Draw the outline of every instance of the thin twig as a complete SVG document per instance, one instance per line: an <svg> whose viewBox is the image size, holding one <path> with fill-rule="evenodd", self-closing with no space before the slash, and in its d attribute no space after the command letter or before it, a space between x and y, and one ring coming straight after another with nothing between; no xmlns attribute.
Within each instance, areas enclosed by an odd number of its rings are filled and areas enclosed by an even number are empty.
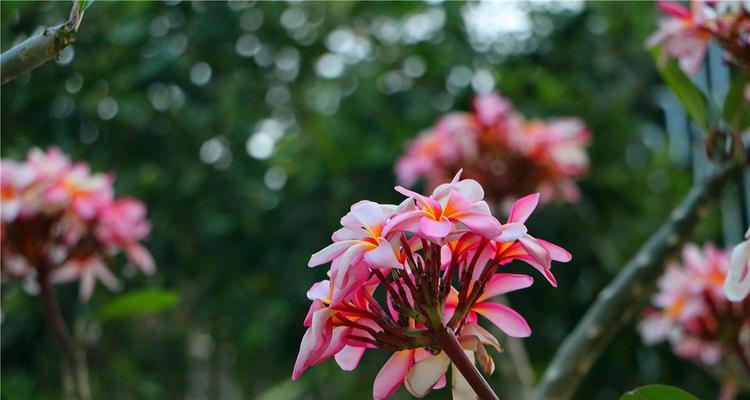
<svg viewBox="0 0 750 400"><path fill-rule="evenodd" d="M534 399L570 399L580 383L609 341L625 322L629 321L655 287L655 282L664 269L665 260L683 245L698 222L706 213L705 207L708 202L718 197L725 182L741 169L741 164L731 163L717 168L703 181L694 185L680 204L663 224L644 244L616 277L601 293L572 332L567 336L554 357L537 387L534 395Z"/></svg>

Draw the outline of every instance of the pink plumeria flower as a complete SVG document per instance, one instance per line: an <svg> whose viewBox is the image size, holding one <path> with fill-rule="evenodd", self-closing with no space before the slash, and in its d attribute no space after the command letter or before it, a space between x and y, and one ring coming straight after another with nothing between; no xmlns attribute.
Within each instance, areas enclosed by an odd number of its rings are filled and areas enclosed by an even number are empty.
<svg viewBox="0 0 750 400"><path fill-rule="evenodd" d="M386 237L390 231L386 228L387 219L399 208L394 206L382 205L369 201L363 201L353 205L350 212L340 221L343 227L333 234L334 243L311 256L307 266L313 267L333 261L333 270L337 274L335 285L340 288L346 284L348 276L347 272L350 267L362 260L371 268L381 269L402 268L395 251Z"/></svg>
<svg viewBox="0 0 750 400"><path fill-rule="evenodd" d="M124 249L131 263L147 274L152 274L155 270L155 264L152 256L139 242L149 235L151 227L146 218L146 207L139 201L132 198L122 198L108 204L99 211L99 223L96 227L95 232L97 239L107 247L118 247Z"/></svg>
<svg viewBox="0 0 750 400"><path fill-rule="evenodd" d="M729 252L718 249L710 244L705 244L702 249L694 245L687 245L683 250L681 263L670 265L658 283L658 291L652 298L652 308L647 310L645 318L640 322L638 328L645 343L654 344L664 341L668 341L677 355L710 368L724 379L745 379L747 372L735 369L750 352L744 337L744 332L750 324L749 304L747 299L730 303L724 293L724 282L731 264Z"/></svg>
<svg viewBox="0 0 750 400"><path fill-rule="evenodd" d="M113 197L112 186L113 177L102 174L91 175L88 166L81 164L76 164L63 174L46 189L42 195L46 207L50 210L68 207L78 217L85 220L89 220L95 217L98 210L103 206L112 201Z"/></svg>
<svg viewBox="0 0 750 400"><path fill-rule="evenodd" d="M0 209L0 216L3 222L10 222L16 219L24 205L24 200L22 196L26 189L33 183L35 176L34 170L24 164L18 163L14 161L6 161L4 160L0 162L0 203L2 206Z"/></svg>
<svg viewBox="0 0 750 400"><path fill-rule="evenodd" d="M63 174L67 172L71 166L71 161L58 147L51 147L45 152L39 149L35 148L31 150L27 158L27 164L35 173L40 179L48 181L56 180Z"/></svg>
<svg viewBox="0 0 750 400"><path fill-rule="evenodd" d="M681 68L688 74L693 75L699 71L707 52L709 42L711 38L710 34L702 25L707 18L704 7L698 1L694 1L691 10L678 3L670 1L659 1L658 8L668 16L659 22L659 30L647 39L646 44L648 48L664 45L666 50L662 54L661 64L667 55L677 59Z"/></svg>
<svg viewBox="0 0 750 400"><path fill-rule="evenodd" d="M90 299L93 293L96 281L100 281L107 288L112 291L119 291L121 287L119 280L114 276L100 257L95 256L82 259L72 259L59 268L53 271L51 278L52 283L67 283L75 281L79 281L80 288L79 290L80 300L85 303Z"/></svg>
<svg viewBox="0 0 750 400"><path fill-rule="evenodd" d="M659 1L659 7L666 16L659 22L659 30L646 41L647 47L664 46L659 62L663 63L667 57L676 58L681 68L688 74L693 75L698 72L705 58L709 44L713 42L723 48L725 61L729 64L743 69L747 69L747 54L749 46L747 36L750 31L750 6L746 2L730 1L715 1L693 0L689 9L676 2L668 1Z"/></svg>
<svg viewBox="0 0 750 400"><path fill-rule="evenodd" d="M412 186L420 177L424 176L432 188L451 177L444 171L450 166L460 164L462 160L475 157L477 153L477 145L473 132L475 128L471 118L459 113L452 113L442 117L433 128L420 133L418 137L407 145L406 154L397 161L395 168L399 183L405 186Z"/></svg>
<svg viewBox="0 0 750 400"><path fill-rule="evenodd" d="M498 122L502 123L504 121L514 112L511 103L506 99L496 95L495 93L479 94L473 99L472 104L475 111L475 117L477 122L480 126L489 127L495 126Z"/></svg>
<svg viewBox="0 0 750 400"><path fill-rule="evenodd" d="M486 285L482 294L477 299L474 305L469 309L466 319L466 324L477 324L479 314L485 317L507 335L513 337L527 337L531 335L531 330L525 319L517 312L506 305L488 300L495 297L532 286L533 278L527 275L504 273L495 273ZM445 303L446 310L444 315L448 321L452 318L459 302L457 290L452 290Z"/></svg>
<svg viewBox="0 0 750 400"><path fill-rule="evenodd" d="M402 214L393 218L385 228L390 231L398 231L419 232L427 237L434 239L442 239L450 234L455 224L460 224L485 237L492 238L501 234L503 226L490 214L488 205L483 201L484 191L476 181L470 179L460 181L461 170L449 185L437 187L430 198L399 186L395 190L416 201L417 209Z"/></svg>
<svg viewBox="0 0 750 400"><path fill-rule="evenodd" d="M742 301L747 298L750 291L750 228L745 234L746 240L735 246L731 254L731 259L724 286L724 290L727 298L731 301L736 302Z"/></svg>
<svg viewBox="0 0 750 400"><path fill-rule="evenodd" d="M324 280L313 285L307 294L308 298L313 301L304 323L308 328L303 338L299 353L294 368L292 379L296 380L308 367L335 356L336 361L343 370L353 370L357 365L367 347L372 347L364 343L351 340L348 337L354 335L367 338L373 338L368 331L350 326L340 324L342 319L355 324L359 324L369 329L378 330L378 326L372 321L362 317L361 313L351 312L352 308L358 308L366 312L369 308L361 293L353 298L351 306L346 308L331 306L332 295L334 290L330 281ZM371 283L359 287L359 291L366 291L370 294L374 289L375 284Z"/></svg>
<svg viewBox="0 0 750 400"><path fill-rule="evenodd" d="M452 363L452 391L456 399L471 399L474 392L490 395L476 364L488 375L494 370L494 362L484 346L499 348L497 340L479 325L480 314L510 336L527 337L531 331L524 318L507 306L493 302L493 297L530 286L533 278L524 275L497 273L497 269L515 259L533 263L548 271L552 259L570 259L570 254L558 247L529 236L524 223L535 207L535 201L522 201L508 223L503 225L492 216L479 183L472 180L460 180L460 171L451 182L437 186L429 197L398 187L397 191L408 196L400 206L382 205L369 201L357 202L341 221L342 228L332 235L333 244L313 255L308 266L314 266L330 262L329 279L314 284L307 294L312 303L303 324L306 328L292 374L295 380L310 366L333 357L344 371L355 368L367 348L390 350L392 355L377 375L373 388L373 399L386 399L403 386L415 396L420 397L447 384L446 372ZM385 307L381 306L374 296L377 289L384 291ZM457 277L458 289L452 287Z"/></svg>
<svg viewBox="0 0 750 400"><path fill-rule="evenodd" d="M406 186L413 186L420 178L424 178L428 187L433 189L463 168L465 178L471 178L483 185L492 204L503 205L530 191L542 192L542 202L558 198L571 202L578 201L579 194L575 181L588 171L588 158L585 149L590 140L590 132L580 120L573 118L562 118L547 122L535 120L527 121L524 116L514 110L510 102L496 93L489 93L476 96L473 100L473 113L449 113L439 119L434 127L420 133L418 137L409 143L403 156L396 162L395 170L399 183Z"/></svg>
<svg viewBox="0 0 750 400"><path fill-rule="evenodd" d="M121 251L125 252L130 262L146 273L154 272L154 262L152 256L140 242L148 235L150 229L143 204L134 199L114 199L113 174L92 173L86 163L74 163L56 147L46 150L32 149L23 163L0 159L0 178L2 182L2 216L0 229L2 245L2 279L26 282L30 279L49 279L55 283L80 282L80 299L85 302L91 297L97 279L113 291L119 288L120 284L105 264ZM21 264L29 271L19 274ZM37 246L24 245L32 240Z"/></svg>
<svg viewBox="0 0 750 400"><path fill-rule="evenodd" d="M509 262L515 259L521 260L531 265L545 276L551 285L557 286L556 280L551 271L551 262L556 261L566 263L572 259L572 255L563 248L543 240L534 237L525 232L518 238L517 242L513 242L514 237L507 237L500 235L497 239L496 248L497 256ZM512 207L507 222L504 226L523 226L538 205L540 197L538 193L526 196L516 201Z"/></svg>

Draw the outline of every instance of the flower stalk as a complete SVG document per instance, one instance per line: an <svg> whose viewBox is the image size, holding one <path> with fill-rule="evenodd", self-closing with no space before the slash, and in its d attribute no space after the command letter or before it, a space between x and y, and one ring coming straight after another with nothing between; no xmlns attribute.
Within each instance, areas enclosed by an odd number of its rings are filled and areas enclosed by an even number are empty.
<svg viewBox="0 0 750 400"><path fill-rule="evenodd" d="M464 377L469 383L479 397L484 400L498 400L500 399L476 367L466 356L463 349L453 333L449 331L451 329L444 327L435 331L434 336L441 349L445 352Z"/></svg>
<svg viewBox="0 0 750 400"><path fill-rule="evenodd" d="M66 363L72 365L74 358L74 350L71 341L68 329L63 318L60 308L51 285L47 268L40 268L38 272L38 280L40 295L45 313L56 343L60 351L62 357Z"/></svg>

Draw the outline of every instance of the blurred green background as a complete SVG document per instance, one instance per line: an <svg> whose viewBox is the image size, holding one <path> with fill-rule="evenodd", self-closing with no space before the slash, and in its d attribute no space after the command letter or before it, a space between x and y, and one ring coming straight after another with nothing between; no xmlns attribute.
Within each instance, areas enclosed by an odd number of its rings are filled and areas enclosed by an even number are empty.
<svg viewBox="0 0 750 400"><path fill-rule="evenodd" d="M339 220L352 203L363 198L385 203L399 201L392 166L406 142L448 110L468 110L472 93L495 88L529 117L580 116L593 130L591 173L580 184L583 196L579 205L550 204L530 219L529 231L569 249L575 256L571 264L555 266L560 288L550 288L538 275L535 287L511 296L511 302L528 320L535 333L525 341L537 376L598 292L685 193L692 180L688 167L672 160L658 100L665 90L642 42L656 27L655 3L464 3L172 2L96 2L85 15L77 44L58 59L2 87L2 157L21 159L31 147L59 146L75 159L89 161L95 169L116 171L116 192L145 200L154 229L147 245L157 259L157 275L126 278L126 292L155 287L180 294L176 307L155 315L101 319L102 311L120 296L99 287L89 305L77 304L76 285L57 287L69 323L84 326L95 399L349 399L370 397L372 381L388 354L370 351L355 372L341 372L332 360L312 368L296 383L289 383L308 305L306 288L324 277L324 269L307 269L308 256L326 245ZM2 286L2 399L58 399L60 386L56 351L36 298L27 296L17 284ZM611 399L636 386L656 382L678 385L702 398L714 398L719 388L704 371L673 356L667 346L644 348L631 323L615 338L579 390L576 399ZM40 29L66 19L70 2L2 2L2 50ZM696 238L720 240L719 216L715 211L701 227ZM504 385L497 373L490 382L502 394ZM433 393L434 398L449 398L448 389ZM530 273L525 265L512 268ZM394 398L407 398L403 389Z"/></svg>

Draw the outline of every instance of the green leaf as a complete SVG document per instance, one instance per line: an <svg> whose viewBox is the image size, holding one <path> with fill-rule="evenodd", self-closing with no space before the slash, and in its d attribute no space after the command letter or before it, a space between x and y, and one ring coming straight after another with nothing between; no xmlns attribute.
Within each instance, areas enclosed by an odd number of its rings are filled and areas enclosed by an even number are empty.
<svg viewBox="0 0 750 400"><path fill-rule="evenodd" d="M744 92L745 88L748 83L748 74L742 71L737 71L737 74L733 80L728 93L725 99L723 109L723 118L729 125L736 129L741 129L747 127L750 122L750 108L746 103L744 96Z"/></svg>
<svg viewBox="0 0 750 400"><path fill-rule="evenodd" d="M690 117L697 125L705 130L708 130L708 112L710 103L707 98L701 91L680 68L676 61L672 59L667 59L666 62L662 62L662 48L654 48L651 52L652 56L656 62L658 70L665 82L675 94Z"/></svg>
<svg viewBox="0 0 750 400"><path fill-rule="evenodd" d="M656 384L641 387L628 392L622 396L619 400L698 400L696 397L681 389L672 386Z"/></svg>
<svg viewBox="0 0 750 400"><path fill-rule="evenodd" d="M101 312L101 319L105 320L123 318L132 318L161 312L173 307L178 303L179 299L177 292L158 289L148 289L120 295L103 308Z"/></svg>
<svg viewBox="0 0 750 400"><path fill-rule="evenodd" d="M92 5L95 0L80 0L80 7L79 11L81 15Z"/></svg>

